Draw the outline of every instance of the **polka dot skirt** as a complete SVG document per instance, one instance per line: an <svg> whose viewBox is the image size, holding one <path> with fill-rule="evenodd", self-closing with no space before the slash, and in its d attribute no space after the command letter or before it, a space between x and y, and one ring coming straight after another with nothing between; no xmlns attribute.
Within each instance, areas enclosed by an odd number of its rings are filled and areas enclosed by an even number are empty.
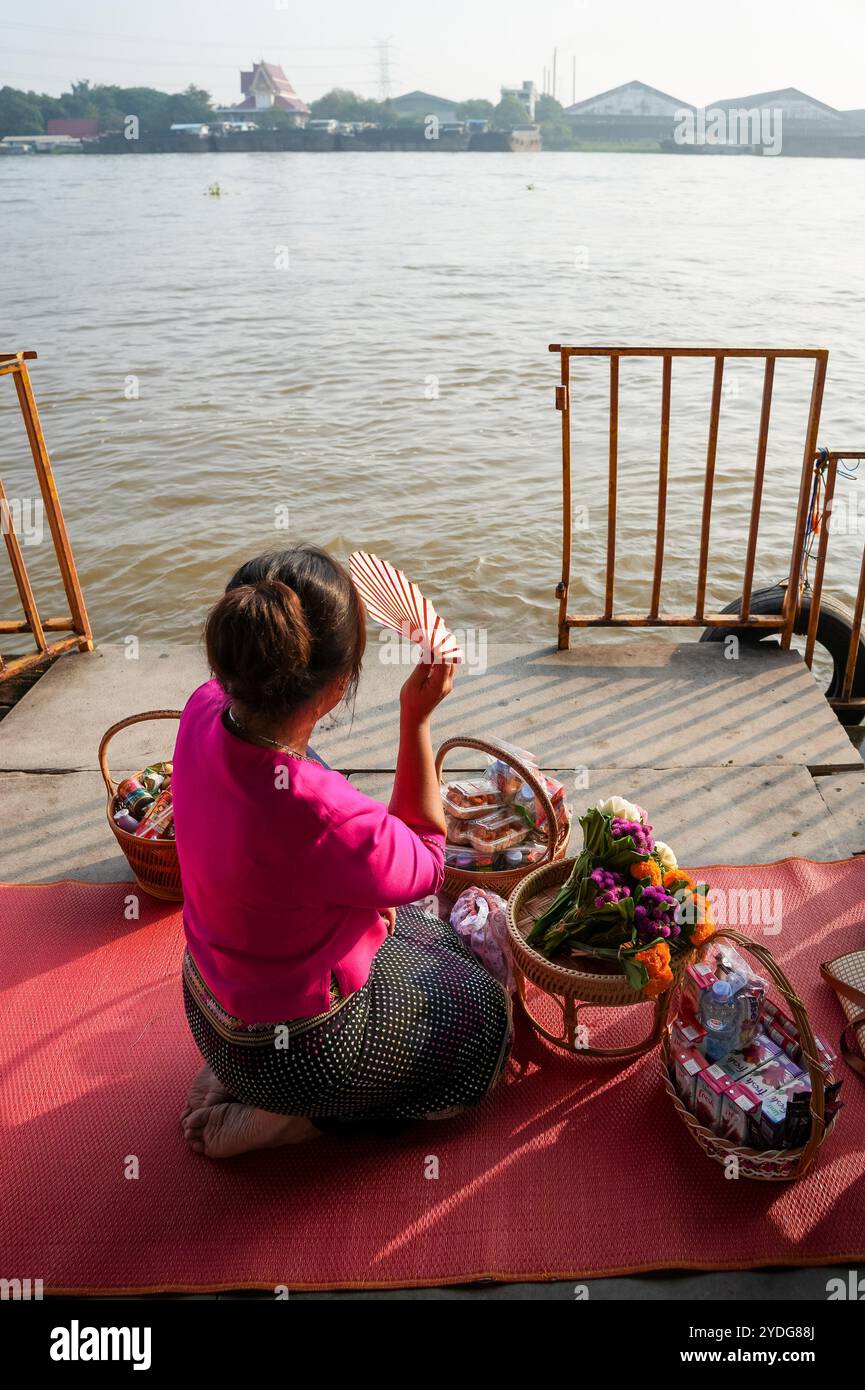
<svg viewBox="0 0 865 1390"><path fill-rule="evenodd" d="M335 1119L412 1119L480 1102L498 1078L510 1051L513 1036L510 995L471 956L449 924L412 906L398 909L396 929L377 950L366 985L317 1018L250 1027L229 1016L209 994L188 953L183 963L183 989L187 1018L199 1051L231 1095L241 1102L274 1112Z"/></svg>

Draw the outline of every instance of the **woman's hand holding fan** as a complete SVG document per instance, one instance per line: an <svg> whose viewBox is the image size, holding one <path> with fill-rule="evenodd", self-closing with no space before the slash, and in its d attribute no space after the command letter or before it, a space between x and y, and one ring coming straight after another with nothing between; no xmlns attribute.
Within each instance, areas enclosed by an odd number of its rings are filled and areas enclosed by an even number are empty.
<svg viewBox="0 0 865 1390"><path fill-rule="evenodd" d="M435 661L428 663L422 659L413 669L400 691L400 704L402 712L414 722L428 721L433 711L451 691L453 684L453 663L449 661Z"/></svg>
<svg viewBox="0 0 865 1390"><path fill-rule="evenodd" d="M349 561L352 578L370 617L375 621L420 645L423 664L453 663L463 660L463 654L455 638L418 587L390 563L366 552L355 551Z"/></svg>

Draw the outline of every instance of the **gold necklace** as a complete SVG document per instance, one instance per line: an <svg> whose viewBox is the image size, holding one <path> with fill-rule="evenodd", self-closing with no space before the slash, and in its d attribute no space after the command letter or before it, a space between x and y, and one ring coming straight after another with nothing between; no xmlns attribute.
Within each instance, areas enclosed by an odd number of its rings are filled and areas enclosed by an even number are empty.
<svg viewBox="0 0 865 1390"><path fill-rule="evenodd" d="M306 755L264 735L254 735L244 728L234 713L233 708L229 706L228 711L228 717L242 738L250 742L269 745L281 751L298 760L308 760Z"/></svg>

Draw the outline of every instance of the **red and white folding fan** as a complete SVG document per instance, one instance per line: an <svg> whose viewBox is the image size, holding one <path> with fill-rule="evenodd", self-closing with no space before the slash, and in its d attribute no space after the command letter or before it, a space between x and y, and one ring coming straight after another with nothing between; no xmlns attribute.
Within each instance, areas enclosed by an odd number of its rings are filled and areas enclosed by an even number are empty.
<svg viewBox="0 0 865 1390"><path fill-rule="evenodd" d="M437 613L432 603L423 596L419 588L390 563L366 552L357 551L351 554L349 562L351 575L370 617L380 624L419 644L426 660L456 662L464 658L456 640Z"/></svg>

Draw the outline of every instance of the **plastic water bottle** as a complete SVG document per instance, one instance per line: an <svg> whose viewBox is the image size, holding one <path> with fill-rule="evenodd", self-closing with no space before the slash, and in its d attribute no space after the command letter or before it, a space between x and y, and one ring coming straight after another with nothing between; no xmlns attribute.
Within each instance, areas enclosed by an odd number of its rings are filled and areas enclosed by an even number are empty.
<svg viewBox="0 0 865 1390"><path fill-rule="evenodd" d="M700 1020L707 1033L706 1044L706 1057L711 1062L720 1062L735 1050L739 1039L740 1023L740 1004L728 980L717 980L710 990L704 992L700 1010Z"/></svg>

